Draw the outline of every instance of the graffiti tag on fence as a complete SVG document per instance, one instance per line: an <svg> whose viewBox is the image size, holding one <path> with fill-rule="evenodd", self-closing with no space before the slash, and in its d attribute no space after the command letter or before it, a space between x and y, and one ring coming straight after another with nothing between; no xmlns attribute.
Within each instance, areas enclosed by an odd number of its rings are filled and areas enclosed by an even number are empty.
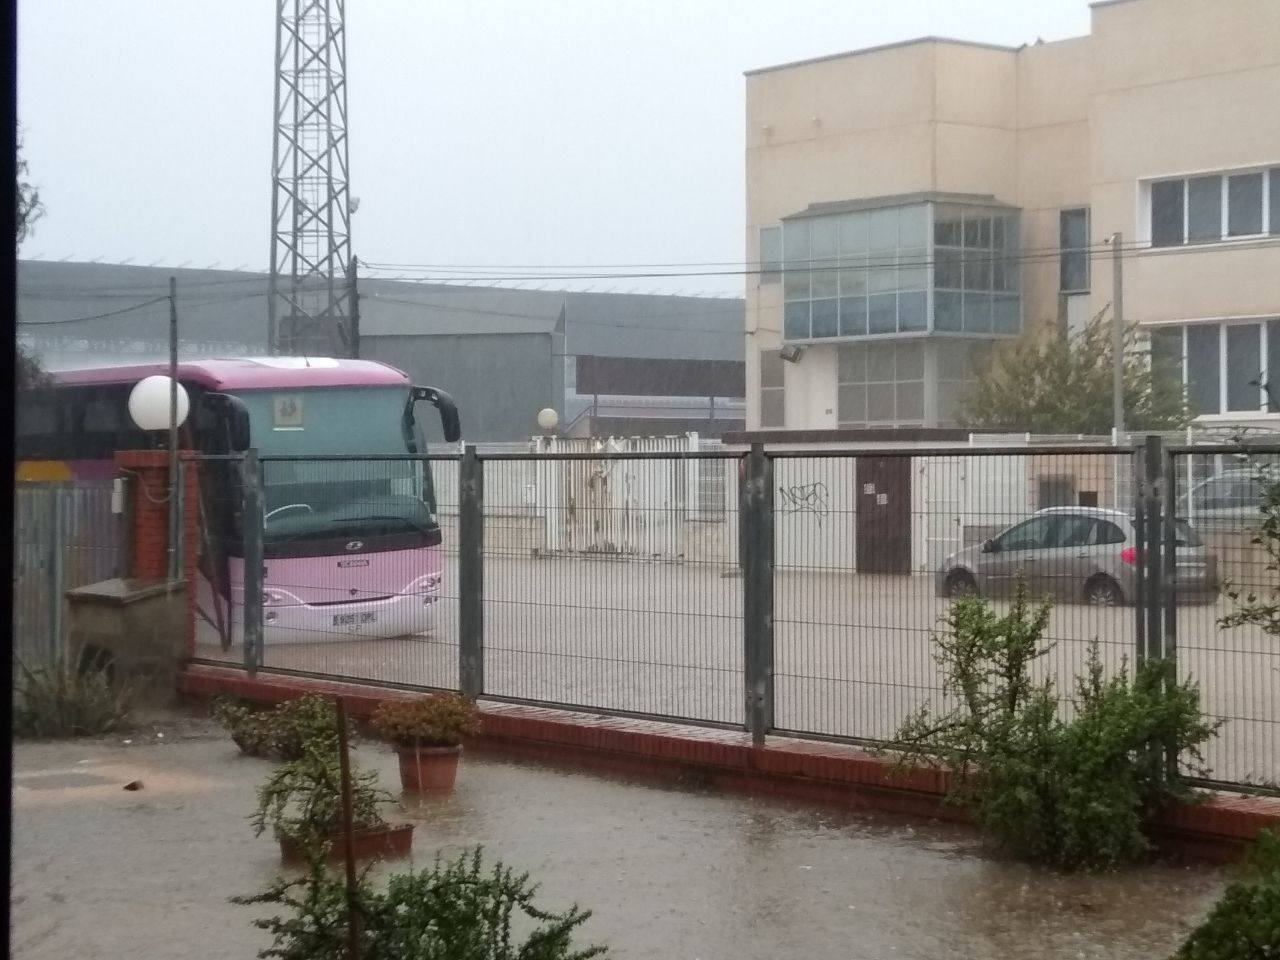
<svg viewBox="0 0 1280 960"><path fill-rule="evenodd" d="M797 484L779 488L783 506L783 512L792 513L805 513L813 515L820 525L829 513L829 495L825 484L821 481L808 484Z"/></svg>

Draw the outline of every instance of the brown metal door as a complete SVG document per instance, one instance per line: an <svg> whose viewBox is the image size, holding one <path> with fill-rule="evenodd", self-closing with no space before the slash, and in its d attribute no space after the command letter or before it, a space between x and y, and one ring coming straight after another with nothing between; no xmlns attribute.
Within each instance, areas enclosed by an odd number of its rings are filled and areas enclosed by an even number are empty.
<svg viewBox="0 0 1280 960"><path fill-rule="evenodd" d="M858 490L856 524L856 565L859 572L868 573L909 574L911 565L911 458L906 456L890 457L857 457L856 480Z"/></svg>

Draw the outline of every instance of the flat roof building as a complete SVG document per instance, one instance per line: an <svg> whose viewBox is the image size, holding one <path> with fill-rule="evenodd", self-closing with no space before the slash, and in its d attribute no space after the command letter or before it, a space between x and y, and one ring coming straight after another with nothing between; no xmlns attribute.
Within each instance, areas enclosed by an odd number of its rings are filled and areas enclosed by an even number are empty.
<svg viewBox="0 0 1280 960"><path fill-rule="evenodd" d="M1193 412L1205 422L1280 425L1280 412L1258 384L1269 380L1280 397L1280 8L1275 0L1114 0L1092 6L1092 31L1084 37L1014 48L930 38L751 71L746 78L747 261L760 264L746 285L747 428L815 430L954 426L976 367L994 346L1044 322L1075 329L1112 306L1112 236L1122 238L1124 319L1140 325L1146 343L1180 370Z"/></svg>

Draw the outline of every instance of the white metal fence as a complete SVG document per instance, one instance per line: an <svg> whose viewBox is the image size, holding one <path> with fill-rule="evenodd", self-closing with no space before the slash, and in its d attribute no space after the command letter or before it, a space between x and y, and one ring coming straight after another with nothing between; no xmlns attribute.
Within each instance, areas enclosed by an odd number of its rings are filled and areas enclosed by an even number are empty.
<svg viewBox="0 0 1280 960"><path fill-rule="evenodd" d="M32 667L51 664L66 650L66 591L118 575L121 536L118 518L112 511L112 481L66 483L22 482L16 486L13 537L14 562L12 654L17 661Z"/></svg>

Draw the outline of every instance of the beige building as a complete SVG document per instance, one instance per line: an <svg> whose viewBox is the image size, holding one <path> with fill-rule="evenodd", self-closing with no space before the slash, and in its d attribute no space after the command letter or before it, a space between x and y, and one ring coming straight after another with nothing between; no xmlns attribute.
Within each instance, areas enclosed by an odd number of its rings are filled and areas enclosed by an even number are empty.
<svg viewBox="0 0 1280 960"><path fill-rule="evenodd" d="M1280 399L1280 0L1114 0L1093 4L1089 36L1011 48L929 38L753 71L746 80L747 260L762 266L746 288L748 428L757 430L952 425L979 358L993 345L1043 321L1076 326L1111 305L1113 288L1111 236L1121 237L1124 317L1150 333L1151 350L1178 364L1194 411L1207 422L1280 424L1280 412L1259 385L1271 381Z"/></svg>

